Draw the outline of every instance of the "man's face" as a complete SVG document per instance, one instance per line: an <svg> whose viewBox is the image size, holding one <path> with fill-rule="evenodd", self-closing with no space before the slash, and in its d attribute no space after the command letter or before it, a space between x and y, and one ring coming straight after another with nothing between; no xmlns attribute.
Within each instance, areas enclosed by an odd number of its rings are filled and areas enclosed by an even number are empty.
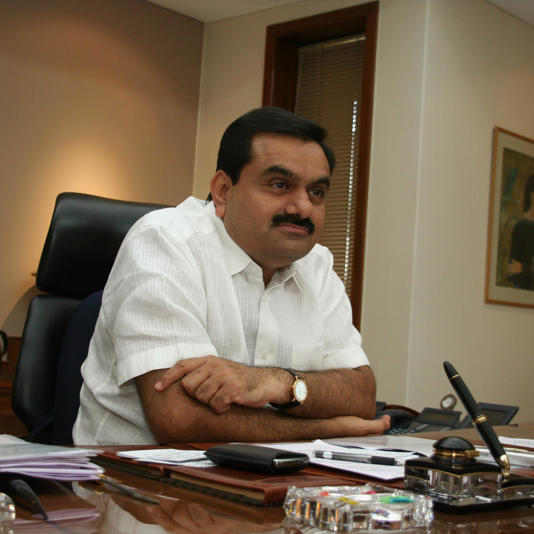
<svg viewBox="0 0 534 534"><path fill-rule="evenodd" d="M323 227L325 215L325 198L330 182L330 173L327 159L319 144L312 141L304 141L287 136L272 134L255 135L252 141L250 162L243 167L237 184L233 185L230 178L223 171L218 171L212 181L212 192L215 202L217 215L222 218L230 237L264 270L264 279L268 282L275 270L305 256L317 242Z"/></svg>

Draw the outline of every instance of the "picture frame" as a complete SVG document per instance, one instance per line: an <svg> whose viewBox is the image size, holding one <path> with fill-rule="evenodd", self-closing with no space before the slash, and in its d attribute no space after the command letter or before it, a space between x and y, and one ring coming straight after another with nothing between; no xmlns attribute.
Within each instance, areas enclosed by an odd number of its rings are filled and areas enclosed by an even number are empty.
<svg viewBox="0 0 534 534"><path fill-rule="evenodd" d="M534 308L534 140L496 126L493 131L493 146L488 231L486 271L485 302Z"/></svg>

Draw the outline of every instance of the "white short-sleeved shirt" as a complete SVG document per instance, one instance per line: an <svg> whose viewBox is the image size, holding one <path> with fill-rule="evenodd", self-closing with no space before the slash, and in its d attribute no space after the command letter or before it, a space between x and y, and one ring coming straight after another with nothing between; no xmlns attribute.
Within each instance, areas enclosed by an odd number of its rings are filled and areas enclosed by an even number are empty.
<svg viewBox="0 0 534 534"><path fill-rule="evenodd" d="M82 371L84 382L81 392L81 404L73 433L76 444L152 444L156 441L144 417L134 378L152 370L172 367L180 359L214 354L246 365L287 367L305 371L338 368L354 368L369 363L361 347L361 336L352 324L351 308L343 284L332 269L332 254L324 247L318 244L303 258L275 273L268 286L264 287L262 270L229 236L221 219L216 216L213 205L191 197L176 207L153 211L138 221L126 236L118 254L104 291L101 310Z"/></svg>

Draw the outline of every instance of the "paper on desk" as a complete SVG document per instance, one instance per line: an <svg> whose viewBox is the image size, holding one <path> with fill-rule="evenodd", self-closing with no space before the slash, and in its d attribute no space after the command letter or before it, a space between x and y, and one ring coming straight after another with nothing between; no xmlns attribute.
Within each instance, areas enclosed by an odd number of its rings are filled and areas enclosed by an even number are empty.
<svg viewBox="0 0 534 534"><path fill-rule="evenodd" d="M331 460L313 457L313 450L327 450L333 452L349 452L351 449L320 440L310 442L268 443L262 443L261 445L269 447L278 448L289 451L303 453L308 455L311 463L345 471L385 480L391 480L404 477L404 466L391 466L376 464L369 464L349 461ZM397 458L411 458L415 456L410 452L377 451L377 447L365 447L359 448L353 452L379 452L381 456L391 456Z"/></svg>
<svg viewBox="0 0 534 534"><path fill-rule="evenodd" d="M95 480L103 472L102 468L90 462L89 458L101 452L95 449L86 449L31 443L10 435L0 435L0 472L6 472L42 478L67 481L78 480Z"/></svg>
<svg viewBox="0 0 534 534"><path fill-rule="evenodd" d="M415 452L420 455L429 456L433 455L433 445L436 440L432 439L420 438L412 437L412 435L380 435L378 436L348 437L342 438L334 438L326 440L329 443L346 447L378 449L392 449Z"/></svg>
<svg viewBox="0 0 534 534"><path fill-rule="evenodd" d="M512 446L519 447L523 447L534 448L534 439L518 438L509 438L500 436L499 439L501 443Z"/></svg>
<svg viewBox="0 0 534 534"><path fill-rule="evenodd" d="M510 462L511 467L534 467L534 452L529 452L525 453L513 451L506 447L503 447L506 453ZM493 457L487 448L477 446L476 448L479 452L479 459L485 462L496 463Z"/></svg>
<svg viewBox="0 0 534 534"><path fill-rule="evenodd" d="M140 461L156 463L160 463L168 465L178 465L186 463L192 467L208 467L216 465L204 455L204 451L194 450L166 449L142 449L144 450L122 451L118 452L117 455L123 457Z"/></svg>
<svg viewBox="0 0 534 534"><path fill-rule="evenodd" d="M411 435L382 435L380 436L374 436L341 438L329 439L328 442L338 445L343 445L348 447L389 448L408 450L429 456L433 455L433 445L436 440L430 439L412 437ZM534 467L534 451L526 453L508 450L508 446L517 447L525 447L534 448L534 440L519 438L509 438L500 436L499 439L504 446L512 466L523 467ZM479 459L485 461L494 461L491 455L485 447L476 447L480 454Z"/></svg>
<svg viewBox="0 0 534 534"><path fill-rule="evenodd" d="M12 435L6 434L0 434L0 445L19 443L25 440L22 440L19 438Z"/></svg>
<svg viewBox="0 0 534 534"><path fill-rule="evenodd" d="M500 436L499 440L502 444L512 467L534 467L534 451L521 450L518 448L523 447L534 448L534 440L530 439L516 438L509 438ZM476 447L480 454L479 459L489 462L496 463L486 447L480 447Z"/></svg>

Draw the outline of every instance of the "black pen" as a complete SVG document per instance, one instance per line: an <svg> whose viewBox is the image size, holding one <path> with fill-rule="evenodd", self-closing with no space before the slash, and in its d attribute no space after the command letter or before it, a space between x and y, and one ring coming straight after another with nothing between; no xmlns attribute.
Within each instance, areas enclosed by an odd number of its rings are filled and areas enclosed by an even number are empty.
<svg viewBox="0 0 534 534"><path fill-rule="evenodd" d="M31 510L43 516L46 521L48 516L37 496L28 483L21 479L9 479L8 484L14 491L16 496L21 498L24 503L26 503Z"/></svg>
<svg viewBox="0 0 534 534"><path fill-rule="evenodd" d="M313 450L314 457L332 460L337 460L371 464L377 464L395 466L400 466L404 465L404 460L393 457L378 456L376 455L364 453L351 453L317 450Z"/></svg>
<svg viewBox="0 0 534 534"><path fill-rule="evenodd" d="M481 436L491 454L497 463L502 469L503 475L506 479L510 472L510 463L507 455L503 447L490 424L464 382L454 367L449 361L445 361L443 365L448 378L451 384L458 395L470 417L474 425Z"/></svg>

